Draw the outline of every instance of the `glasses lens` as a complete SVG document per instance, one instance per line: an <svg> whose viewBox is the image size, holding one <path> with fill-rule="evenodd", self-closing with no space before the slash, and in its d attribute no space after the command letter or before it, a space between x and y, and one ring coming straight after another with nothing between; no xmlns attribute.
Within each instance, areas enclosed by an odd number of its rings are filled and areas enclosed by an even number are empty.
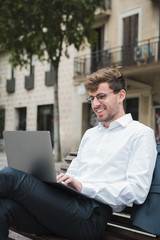
<svg viewBox="0 0 160 240"><path fill-rule="evenodd" d="M98 94L97 97L98 101L102 101L101 102L105 101L105 100L107 96L107 94L101 93L103 94Z"/></svg>

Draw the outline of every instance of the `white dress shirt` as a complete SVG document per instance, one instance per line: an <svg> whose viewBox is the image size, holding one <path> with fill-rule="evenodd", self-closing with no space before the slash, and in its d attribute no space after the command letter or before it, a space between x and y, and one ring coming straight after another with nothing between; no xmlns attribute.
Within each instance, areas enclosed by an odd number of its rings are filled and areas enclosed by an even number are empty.
<svg viewBox="0 0 160 240"><path fill-rule="evenodd" d="M73 177L82 183L82 192L88 196L108 205L112 207L113 211L119 212L123 210L126 205L133 202L139 204L143 203L147 196L151 182L157 154L154 134L152 129L138 122L133 120L131 114L126 114L126 115L114 121L110 124L109 128L105 128L101 122L95 127L87 130L82 139L77 156L72 162L67 172L69 176Z"/></svg>

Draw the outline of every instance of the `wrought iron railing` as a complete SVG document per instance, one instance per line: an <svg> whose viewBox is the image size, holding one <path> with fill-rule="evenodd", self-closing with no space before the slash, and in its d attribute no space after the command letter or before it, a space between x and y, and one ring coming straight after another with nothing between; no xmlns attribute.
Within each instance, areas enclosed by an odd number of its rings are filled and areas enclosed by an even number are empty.
<svg viewBox="0 0 160 240"><path fill-rule="evenodd" d="M113 67L120 66L124 67L144 64L145 63L149 63L153 62L160 61L160 35L159 37L153 38L152 38L134 43L131 43L127 45L114 48L106 49L107 50L93 52L90 54L77 57L74 60L74 76L80 76L92 73L98 69L105 67Z"/></svg>

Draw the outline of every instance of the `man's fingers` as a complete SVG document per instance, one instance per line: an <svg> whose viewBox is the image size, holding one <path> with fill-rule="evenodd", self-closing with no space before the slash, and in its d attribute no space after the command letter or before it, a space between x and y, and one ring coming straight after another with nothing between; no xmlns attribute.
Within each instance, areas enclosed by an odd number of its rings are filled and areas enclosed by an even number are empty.
<svg viewBox="0 0 160 240"><path fill-rule="evenodd" d="M68 184L73 182L73 179L71 178L69 178L65 180L65 184Z"/></svg>
<svg viewBox="0 0 160 240"><path fill-rule="evenodd" d="M64 173L61 173L56 177L57 179L58 182L64 175Z"/></svg>
<svg viewBox="0 0 160 240"><path fill-rule="evenodd" d="M57 176L57 180L58 182L62 182L66 185L69 185L71 187L77 189L80 193L82 189L82 184L73 178L63 173L62 173Z"/></svg>
<svg viewBox="0 0 160 240"><path fill-rule="evenodd" d="M57 181L60 182L64 182L64 184L66 180L70 178L69 176L64 174L61 174L57 176Z"/></svg>

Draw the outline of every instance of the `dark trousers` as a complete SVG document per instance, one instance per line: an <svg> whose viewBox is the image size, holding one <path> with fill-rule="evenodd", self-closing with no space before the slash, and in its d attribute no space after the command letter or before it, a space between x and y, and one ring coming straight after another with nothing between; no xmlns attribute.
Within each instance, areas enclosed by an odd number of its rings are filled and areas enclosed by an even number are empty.
<svg viewBox="0 0 160 240"><path fill-rule="evenodd" d="M21 171L6 167L0 171L0 240L7 240L9 227L13 227L18 230L39 235L44 234L49 234L52 232L70 239L83 240L98 239L105 229L107 222L111 217L112 211L110 207L92 199L86 197L73 195L63 190L49 185L40 181L32 176Z"/></svg>

